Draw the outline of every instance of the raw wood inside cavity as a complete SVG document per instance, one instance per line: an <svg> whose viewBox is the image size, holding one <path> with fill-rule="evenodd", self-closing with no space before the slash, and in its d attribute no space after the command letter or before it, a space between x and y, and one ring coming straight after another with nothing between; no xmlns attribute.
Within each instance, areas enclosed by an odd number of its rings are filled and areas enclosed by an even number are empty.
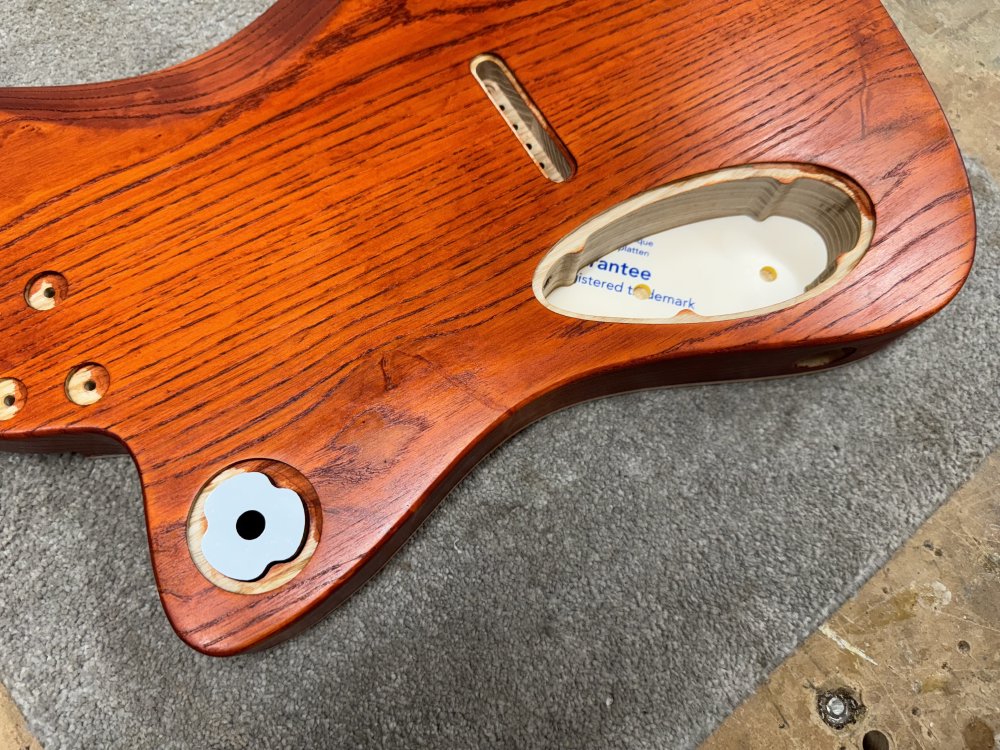
<svg viewBox="0 0 1000 750"><path fill-rule="evenodd" d="M543 295L547 296L556 288L573 284L581 268L630 243L677 227L729 216L746 215L760 222L777 215L807 224L822 237L828 252L828 266L805 290L811 290L829 278L835 271L840 258L858 247L864 223L862 209L855 197L831 182L806 173L787 181L769 175L765 167L755 175L751 172L739 179L724 179L643 202L637 199L635 209L596 228L587 236L580 252L568 252L554 262L543 283Z"/></svg>

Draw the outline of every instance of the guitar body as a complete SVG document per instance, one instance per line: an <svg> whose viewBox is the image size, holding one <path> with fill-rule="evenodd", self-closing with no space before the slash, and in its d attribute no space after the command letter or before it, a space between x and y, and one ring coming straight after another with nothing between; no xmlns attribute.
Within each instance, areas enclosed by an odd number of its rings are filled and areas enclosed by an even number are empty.
<svg viewBox="0 0 1000 750"><path fill-rule="evenodd" d="M0 376L9 384L0 445L8 450L131 453L141 476L153 566L165 610L180 637L204 653L227 655L275 643L331 610L373 574L468 470L498 444L534 420L569 403L638 388L792 374L847 362L869 354L938 311L958 292L972 265L975 234L971 197L960 156L931 88L878 0L676 2L348 0L282 0L253 25L215 50L174 68L128 80L72 87L0 90L0 321ZM584 222L650 190L731 167L799 164L844 177L864 193L859 214L874 231L865 254L835 282L794 304L735 319L689 318L654 326L562 316L539 302L532 284L541 259ZM201 554L215 488L238 473L257 472L300 495L308 523L300 546L258 578L221 575ZM573 175L557 183L534 164L470 71L470 62L485 52L502 58L572 158Z"/></svg>

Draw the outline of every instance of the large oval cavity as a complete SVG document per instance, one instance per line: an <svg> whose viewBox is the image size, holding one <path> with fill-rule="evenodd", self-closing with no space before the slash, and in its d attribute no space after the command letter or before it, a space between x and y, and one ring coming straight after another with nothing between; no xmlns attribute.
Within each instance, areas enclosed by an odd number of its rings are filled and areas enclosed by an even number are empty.
<svg viewBox="0 0 1000 750"><path fill-rule="evenodd" d="M665 323L744 317L780 309L819 293L840 281L856 265L870 244L875 224L870 201L858 185L840 175L808 165L780 164L731 168L671 184L639 195L590 220L558 243L539 265L534 278L535 294L546 307L563 315L610 322Z"/></svg>

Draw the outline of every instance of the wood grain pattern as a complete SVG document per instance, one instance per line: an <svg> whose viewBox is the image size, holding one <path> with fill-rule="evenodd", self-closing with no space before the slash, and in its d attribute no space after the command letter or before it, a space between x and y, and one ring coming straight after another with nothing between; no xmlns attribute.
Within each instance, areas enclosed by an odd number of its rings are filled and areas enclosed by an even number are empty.
<svg viewBox="0 0 1000 750"><path fill-rule="evenodd" d="M141 475L154 571L166 613L183 640L208 654L230 654L275 643L340 603L377 569L467 470L505 438L553 409L593 396L642 387L787 374L862 357L934 314L957 293L973 262L974 222L968 184L951 133L917 64L877 0L669 2L540 1L282 0L247 30L208 54L160 73L98 85L0 91L0 249L6 261L0 284L0 378L17 378L27 392L25 407L0 425L6 448L131 452ZM843 282L800 304L751 319L657 326L611 324L563 317L542 307L532 294L531 279L541 257L581 222L643 191L721 167L764 162L807 162L850 176L873 198L877 230L870 250ZM322 536L308 565L285 586L254 596L224 591L199 574L186 545L185 522L196 495L215 474L238 462L257 458L289 463L309 479L323 505ZM563 185L548 181L530 161L469 72L470 60L487 51L504 58L577 161L577 174ZM65 397L65 376L82 362L107 367L112 387L98 403L80 407ZM27 285L47 271L63 275L68 291L53 310L34 310L24 302Z"/></svg>

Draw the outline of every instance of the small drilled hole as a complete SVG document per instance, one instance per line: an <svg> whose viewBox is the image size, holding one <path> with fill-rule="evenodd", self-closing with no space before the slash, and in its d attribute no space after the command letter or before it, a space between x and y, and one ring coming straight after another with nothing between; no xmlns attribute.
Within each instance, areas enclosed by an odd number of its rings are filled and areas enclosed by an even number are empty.
<svg viewBox="0 0 1000 750"><path fill-rule="evenodd" d="M24 292L24 298L29 307L41 311L51 310L67 297L69 289L67 280L60 274L53 272L46 272L35 277L30 281Z"/></svg>
<svg viewBox="0 0 1000 750"><path fill-rule="evenodd" d="M862 742L862 750L891 750L890 742L887 736L879 730L871 730L864 735Z"/></svg>
<svg viewBox="0 0 1000 750"><path fill-rule="evenodd" d="M79 405L84 406L96 403L106 395L110 386L110 377L105 367L95 363L89 363L73 368L68 375L65 386L66 394L70 401Z"/></svg>
<svg viewBox="0 0 1000 750"><path fill-rule="evenodd" d="M964 640L960 640L957 645L959 651L963 653L969 653L971 648L969 643Z"/></svg>
<svg viewBox="0 0 1000 750"><path fill-rule="evenodd" d="M514 130L519 130L519 126L517 123L513 123L513 126Z"/></svg>
<svg viewBox="0 0 1000 750"><path fill-rule="evenodd" d="M247 510L238 517L236 524L236 529L237 533L242 539L250 541L259 538L264 532L266 523L265 518L261 513L255 510Z"/></svg>
<svg viewBox="0 0 1000 750"><path fill-rule="evenodd" d="M12 378L2 378L0 381L0 422L9 420L22 410L25 404L27 396L26 391L22 383Z"/></svg>
<svg viewBox="0 0 1000 750"><path fill-rule="evenodd" d="M532 150L533 149L533 145L529 143L525 145L528 150Z"/></svg>
<svg viewBox="0 0 1000 750"><path fill-rule="evenodd" d="M545 170L547 165L544 163L540 163L540 164L541 169Z"/></svg>
<svg viewBox="0 0 1000 750"><path fill-rule="evenodd" d="M506 109L505 105L501 104L499 107L500 111L505 111Z"/></svg>

